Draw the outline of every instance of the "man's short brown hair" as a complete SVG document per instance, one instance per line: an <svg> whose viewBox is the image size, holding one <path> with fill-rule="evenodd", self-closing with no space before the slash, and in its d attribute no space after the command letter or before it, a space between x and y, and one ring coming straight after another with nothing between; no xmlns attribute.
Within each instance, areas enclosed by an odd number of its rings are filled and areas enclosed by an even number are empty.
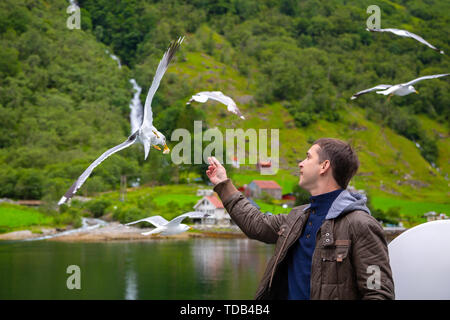
<svg viewBox="0 0 450 320"><path fill-rule="evenodd" d="M318 153L319 155L319 162L321 163L326 160L329 160L331 165L333 178L341 188L346 189L351 179L356 173L359 167L359 161L356 154L349 144L341 140L330 138L322 138L315 141L312 145L316 144L320 146Z"/></svg>

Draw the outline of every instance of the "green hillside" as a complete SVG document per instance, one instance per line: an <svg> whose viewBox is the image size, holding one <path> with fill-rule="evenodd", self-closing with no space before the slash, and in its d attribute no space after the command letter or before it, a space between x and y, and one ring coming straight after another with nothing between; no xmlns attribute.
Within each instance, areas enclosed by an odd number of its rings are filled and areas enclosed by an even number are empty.
<svg viewBox="0 0 450 320"><path fill-rule="evenodd" d="M369 1L226 0L220 1L139 1L79 0L81 8L81 30L71 30L66 27L68 1L56 0L42 1L4 0L0 5L0 196L16 199L43 199L53 204L90 163L105 150L124 141L130 133L129 106L133 93L129 79L134 77L143 89L140 101L144 101L158 62L170 42L182 35L187 35L153 100L154 124L168 139L170 148L177 142L170 142L171 133L178 128L193 129L193 120L202 120L205 128L275 129L280 129L280 170L276 176L260 176L253 166L245 164L229 173L237 185L243 185L254 179L274 179L282 186L284 194L290 192L298 180L297 161L302 159L313 141L321 137L334 137L350 142L358 151L361 167L351 184L369 194L375 207L384 210L398 206L402 214L418 216L429 210L450 213L449 190L450 155L449 150L450 83L447 78L420 82L416 87L421 94L390 99L373 93L352 101L348 98L355 92L382 83L402 83L423 75L450 72L449 55L442 55L413 40L365 31ZM126 175L130 184L138 178L145 185L161 185L170 189L192 177L202 177L205 165L174 165L167 156L153 151L145 162L141 146L133 146L114 155L97 168L78 193L89 197L100 192L119 190L121 176ZM404 28L421 35L428 41L446 52L450 52L449 40L450 4L440 1L380 1L382 27ZM184 105L193 93L205 90L219 90L235 99L247 120L243 121L226 111L225 107L214 103ZM107 54L106 49L118 55L122 62L122 68ZM179 208L185 208L187 202L180 201Z"/></svg>
<svg viewBox="0 0 450 320"><path fill-rule="evenodd" d="M15 205L5 204L0 204L0 233L14 230L18 228L28 227L35 226L40 226L53 225L54 219L36 210L28 208Z"/></svg>

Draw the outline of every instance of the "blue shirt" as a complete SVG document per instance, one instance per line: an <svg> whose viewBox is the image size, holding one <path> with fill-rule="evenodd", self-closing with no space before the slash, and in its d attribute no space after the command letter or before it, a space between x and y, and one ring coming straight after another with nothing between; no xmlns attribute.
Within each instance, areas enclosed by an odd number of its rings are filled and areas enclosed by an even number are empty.
<svg viewBox="0 0 450 320"><path fill-rule="evenodd" d="M304 227L301 235L296 243L292 245L290 256L288 262L288 299L293 300L310 300L310 282L312 258L314 252L316 241L316 234L323 222L333 202L344 189L339 189L334 191L310 197L310 215Z"/></svg>

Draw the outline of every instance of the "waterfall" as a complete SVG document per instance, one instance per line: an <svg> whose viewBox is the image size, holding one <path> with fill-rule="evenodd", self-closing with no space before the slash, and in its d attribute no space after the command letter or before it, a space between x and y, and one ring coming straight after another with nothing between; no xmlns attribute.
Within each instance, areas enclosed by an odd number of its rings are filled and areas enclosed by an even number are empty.
<svg viewBox="0 0 450 320"><path fill-rule="evenodd" d="M111 53L110 53L108 49L106 49L105 52L114 60L118 63L118 67L120 70L122 66L121 65L120 59L115 55Z"/></svg>
<svg viewBox="0 0 450 320"><path fill-rule="evenodd" d="M142 90L142 89L137 83L135 79L129 79L130 83L133 85L133 89L135 92L133 97L129 105L131 110L130 114L131 132L132 133L133 133L137 130L138 130L142 123L143 119L143 109L142 104L140 100L140 94Z"/></svg>

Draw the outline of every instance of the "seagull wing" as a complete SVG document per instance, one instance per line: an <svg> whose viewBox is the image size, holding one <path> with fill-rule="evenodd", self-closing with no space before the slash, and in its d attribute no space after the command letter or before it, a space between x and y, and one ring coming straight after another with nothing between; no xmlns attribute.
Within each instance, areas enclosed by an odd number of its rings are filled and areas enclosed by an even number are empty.
<svg viewBox="0 0 450 320"><path fill-rule="evenodd" d="M135 221L131 222L126 224L127 226L141 222L148 222L152 224L156 227L158 227L166 225L168 222L166 219L158 215L159 216L153 216Z"/></svg>
<svg viewBox="0 0 450 320"><path fill-rule="evenodd" d="M179 47L184 39L184 37L180 37L177 41L171 44L161 60L158 66L155 74L150 88L148 92L144 106L144 115L143 120L150 128L152 125L153 119L151 103L155 93L159 86L161 80L168 67L168 66Z"/></svg>
<svg viewBox="0 0 450 320"><path fill-rule="evenodd" d="M200 92L196 94L189 100L188 104L193 100L203 103L207 101L208 99L212 99L217 101L227 106L228 111L229 111L239 116L240 118L245 120L245 118L240 111L237 106L233 99L219 91L203 91L205 92Z"/></svg>
<svg viewBox="0 0 450 320"><path fill-rule="evenodd" d="M65 194L58 203L59 206L64 203L71 198L84 183L96 167L107 158L113 154L131 145L136 141L138 132L133 133L126 141L110 149L105 152L98 158L82 173Z"/></svg>
<svg viewBox="0 0 450 320"><path fill-rule="evenodd" d="M389 95L389 94L393 93L399 89L403 86L402 84L398 84L390 87L385 90L385 89L380 90L382 91L376 91L377 94Z"/></svg>
<svg viewBox="0 0 450 320"><path fill-rule="evenodd" d="M384 90L389 88L393 86L391 85L381 84L369 89L363 90L354 94L351 98L353 100L360 96L361 95L374 91L379 90Z"/></svg>
<svg viewBox="0 0 450 320"><path fill-rule="evenodd" d="M199 102L201 103L205 103L209 98L208 96L203 93L205 92L201 92L192 96L192 98L186 103L189 104L193 101Z"/></svg>
<svg viewBox="0 0 450 320"><path fill-rule="evenodd" d="M196 211L191 211L193 212L189 212L176 217L170 221L167 225L168 227L171 226L175 226L179 224L186 218L204 218L202 217L209 215L207 214L202 212Z"/></svg>
<svg viewBox="0 0 450 320"><path fill-rule="evenodd" d="M439 52L443 55L445 53L441 50L435 47L428 42L420 36L406 30L397 29L393 28L381 29L369 29L367 28L368 31L377 32L390 32L396 35L404 37L409 37L414 39L426 45L434 50Z"/></svg>
<svg viewBox="0 0 450 320"><path fill-rule="evenodd" d="M439 53L444 54L444 51L441 50L432 45L421 37L420 36L410 32L406 31L407 32L409 36L417 41L421 42L421 43L426 45L432 49L439 52Z"/></svg>
<svg viewBox="0 0 450 320"><path fill-rule="evenodd" d="M425 76L417 78L409 82L403 84L403 86L407 86L412 85L420 81L429 79L433 79L450 75L449 73L445 74L441 74Z"/></svg>
<svg viewBox="0 0 450 320"><path fill-rule="evenodd" d="M409 32L405 30L397 29L393 28L379 29L375 28L371 29L367 28L365 29L372 32L390 32L395 34L396 35L404 37L410 37L410 32Z"/></svg>

